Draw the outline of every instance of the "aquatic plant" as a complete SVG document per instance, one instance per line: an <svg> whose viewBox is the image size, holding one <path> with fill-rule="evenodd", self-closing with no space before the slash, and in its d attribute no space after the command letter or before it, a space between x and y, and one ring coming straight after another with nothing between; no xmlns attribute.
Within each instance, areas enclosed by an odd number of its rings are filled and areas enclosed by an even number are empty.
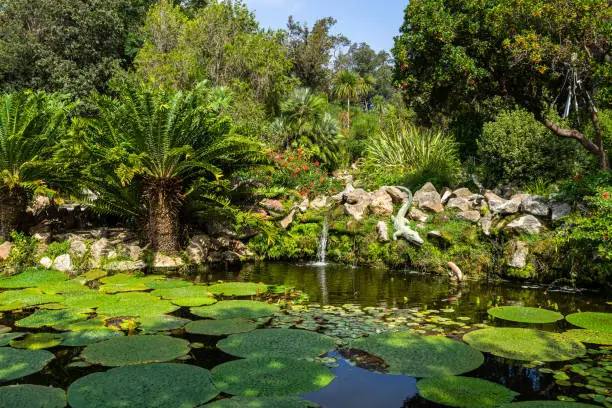
<svg viewBox="0 0 612 408"><path fill-rule="evenodd" d="M217 336L248 332L256 329L258 325L253 321L241 318L233 318L231 319L207 320L200 320L189 323L185 328L188 333L204 335Z"/></svg>
<svg viewBox="0 0 612 408"><path fill-rule="evenodd" d="M583 343L605 345L612 345L612 332L604 332L592 330L571 329L563 333L564 336L573 340L578 341Z"/></svg>
<svg viewBox="0 0 612 408"><path fill-rule="evenodd" d="M187 354L190 350L187 341L182 339L160 335L151 335L149 336L136 336L116 337L102 342L91 344L82 352L81 357L90 363L95 364L100 364L106 366L119 366L139 364L143 363L162 362L170 361Z"/></svg>
<svg viewBox="0 0 612 408"><path fill-rule="evenodd" d="M296 397L286 396L288 397L267 397L259 398L239 397L240 396L215 401L206 405L205 408L315 408L320 406L318 404Z"/></svg>
<svg viewBox="0 0 612 408"><path fill-rule="evenodd" d="M210 306L192 307L190 310L192 314L202 317L206 317L215 319L244 318L255 318L272 315L280 310L279 305L270 304L263 302L244 300L229 300L227 301L221 301Z"/></svg>
<svg viewBox="0 0 612 408"><path fill-rule="evenodd" d="M575 402L557 401L545 401L539 400L537 401L525 401L507 404L502 405L500 408L592 408L597 407L594 405Z"/></svg>
<svg viewBox="0 0 612 408"><path fill-rule="evenodd" d="M24 384L22 385L12 385L0 387L0 406L5 407L28 407L51 408L64 408L66 405L66 394L64 390L58 388L39 385Z"/></svg>
<svg viewBox="0 0 612 408"><path fill-rule="evenodd" d="M563 319L563 315L561 313L550 310L530 307L516 306L502 306L500 307L489 308L488 312L491 316L505 320L526 323L551 323Z"/></svg>
<svg viewBox="0 0 612 408"><path fill-rule="evenodd" d="M191 320L168 315L163 315L159 315L145 316L138 319L139 328L152 331L168 331L183 328L187 324L191 322Z"/></svg>
<svg viewBox="0 0 612 408"><path fill-rule="evenodd" d="M144 277L136 277L136 276L119 273L119 274L114 275L100 279L102 286L99 287L100 292L107 293L127 292L134 291L146 291L150 289L146 284L159 280L163 280L164 276L152 275Z"/></svg>
<svg viewBox="0 0 612 408"><path fill-rule="evenodd" d="M233 296L237 297L252 296L266 293L268 290L268 285L248 282L228 282L226 283L221 283L212 285L207 288L209 292L217 296Z"/></svg>
<svg viewBox="0 0 612 408"><path fill-rule="evenodd" d="M10 332L8 333L0 333L0 347L3 347L9 345L10 341L17 338L21 337L27 334L28 333L20 332Z"/></svg>
<svg viewBox="0 0 612 408"><path fill-rule="evenodd" d="M0 293L0 311L9 311L49 303L60 302L64 300L63 296L52 294L47 294L41 293L41 291L35 288L25 288L27 289L15 290L10 290Z"/></svg>
<svg viewBox="0 0 612 408"><path fill-rule="evenodd" d="M475 378L455 376L446 376L444 377L433 377L420 380L417 383L417 387L421 396L426 399L442 405L463 408L474 408L497 407L501 404L512 401L519 393L513 391L501 385L488 381Z"/></svg>
<svg viewBox="0 0 612 408"><path fill-rule="evenodd" d="M33 333L27 335L22 339L14 339L10 341L10 346L16 348L22 349L37 350L55 347L62 343L62 338L60 335L53 333Z"/></svg>
<svg viewBox="0 0 612 408"><path fill-rule="evenodd" d="M197 285L193 285L191 286L185 286L170 288L157 289L150 293L152 295L161 297L165 299L169 299L173 303L180 306L186 306L191 307L195 306L210 305L217 301L209 291L207 286Z"/></svg>
<svg viewBox="0 0 612 408"><path fill-rule="evenodd" d="M81 310L65 309L61 309L59 310L39 310L27 317L16 321L15 325L19 327L38 328L46 326L61 330L65 330L69 324L87 320L87 314L81 313Z"/></svg>
<svg viewBox="0 0 612 408"><path fill-rule="evenodd" d="M49 362L55 358L55 355L45 350L26 350L4 347L0 348L0 361L3 363L0 367L0 382L8 381L24 377L42 370Z"/></svg>
<svg viewBox="0 0 612 408"><path fill-rule="evenodd" d="M180 308L167 300L162 300L148 293L132 292L126 293L119 293L115 295L110 295L100 298L96 308L97 313L108 317L127 316L148 316L164 314L174 312Z"/></svg>
<svg viewBox="0 0 612 408"><path fill-rule="evenodd" d="M0 279L0 288L5 289L13 289L34 287L45 284L68 280L68 276L63 273L58 271L33 268L28 268L21 273L7 278Z"/></svg>
<svg viewBox="0 0 612 408"><path fill-rule="evenodd" d="M612 333L612 313L594 312L583 312L581 313L577 313L571 314L566 317L567 321L574 325L585 329L598 331Z"/></svg>
<svg viewBox="0 0 612 408"><path fill-rule="evenodd" d="M60 345L75 347L86 346L90 344L110 339L110 338L124 335L124 333L120 331L109 329L95 329L93 330L85 330L68 332L59 334L62 340Z"/></svg>
<svg viewBox="0 0 612 408"><path fill-rule="evenodd" d="M159 289L167 289L185 287L194 285L193 283L186 281L182 280L170 279L165 280L158 280L150 282L145 283L146 286L154 290Z"/></svg>

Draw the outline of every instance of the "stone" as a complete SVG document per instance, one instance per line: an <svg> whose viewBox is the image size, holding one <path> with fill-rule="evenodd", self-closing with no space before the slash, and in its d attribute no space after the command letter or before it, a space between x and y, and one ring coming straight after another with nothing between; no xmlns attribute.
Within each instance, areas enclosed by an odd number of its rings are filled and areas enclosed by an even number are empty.
<svg viewBox="0 0 612 408"><path fill-rule="evenodd" d="M295 207L302 213L305 213L308 209L310 202L311 201L307 198L305 198L300 204Z"/></svg>
<svg viewBox="0 0 612 408"><path fill-rule="evenodd" d="M64 254L55 258L52 265L53 269L63 272L68 273L72 272L74 270L74 266L72 262L71 256L68 254Z"/></svg>
<svg viewBox="0 0 612 408"><path fill-rule="evenodd" d="M485 197L488 203L490 211L494 214L507 215L514 214L518 212L522 201L522 196L515 196L509 200L504 199L491 192L485 193Z"/></svg>
<svg viewBox="0 0 612 408"><path fill-rule="evenodd" d="M283 204L279 201L281 200L267 199L263 199L259 204L263 209L269 212L274 213L280 214L284 213L285 210Z"/></svg>
<svg viewBox="0 0 612 408"><path fill-rule="evenodd" d="M452 196L452 189L451 191L448 187L444 187L440 193L441 197L441 201L444 206Z"/></svg>
<svg viewBox="0 0 612 408"><path fill-rule="evenodd" d="M324 195L322 195L315 197L310 203L310 208L314 210L321 210L321 209L330 207L332 204L332 200L328 197Z"/></svg>
<svg viewBox="0 0 612 408"><path fill-rule="evenodd" d="M136 245L128 245L127 248L128 254L130 258L131 259L135 261L140 259L142 257L144 250L140 246Z"/></svg>
<svg viewBox="0 0 612 408"><path fill-rule="evenodd" d="M415 221L421 222L425 222L427 221L429 216L425 213L422 211L414 207L409 210L408 217L409 218Z"/></svg>
<svg viewBox="0 0 612 408"><path fill-rule="evenodd" d="M447 204L446 205L447 209L450 208L454 208L458 209L462 211L468 211L472 208L471 207L470 201L466 198L458 197L454 197L450 199L449 199Z"/></svg>
<svg viewBox="0 0 612 408"><path fill-rule="evenodd" d="M52 234L49 232L36 232L32 234L32 236L38 243L46 245L50 243L51 242Z"/></svg>
<svg viewBox="0 0 612 408"><path fill-rule="evenodd" d="M528 243L521 241L515 240L510 242L508 249L509 256L507 264L508 266L521 269L525 267L527 263L527 257L529 253L529 248Z"/></svg>
<svg viewBox="0 0 612 408"><path fill-rule="evenodd" d="M364 201L368 203L372 201L372 195L368 192L360 188L359 189L355 189L344 194L343 198L344 202L350 204L355 205L353 204L358 204Z"/></svg>
<svg viewBox="0 0 612 408"><path fill-rule="evenodd" d="M197 235L192 237L188 246L185 250L190 263L196 264L200 264L205 262L207 258L209 253L214 247L212 240L209 236L205 235Z"/></svg>
<svg viewBox="0 0 612 408"><path fill-rule="evenodd" d="M158 252L154 255L153 266L154 268L158 268L169 269L183 267L184 263L181 257L175 256L171 256Z"/></svg>
<svg viewBox="0 0 612 408"><path fill-rule="evenodd" d="M525 215L518 218L513 221L506 226L506 229L510 231L514 231L518 233L536 234L540 232L542 225L538 219L534 216L529 214L530 215Z"/></svg>
<svg viewBox="0 0 612 408"><path fill-rule="evenodd" d="M396 204L401 204L408 200L408 194L405 192L393 186L385 186L387 187L383 187L387 193L391 198L393 203Z"/></svg>
<svg viewBox="0 0 612 408"><path fill-rule="evenodd" d="M389 242L389 234L388 227L387 223L383 221L379 221L377 224L377 230L378 238L379 242Z"/></svg>
<svg viewBox="0 0 612 408"><path fill-rule="evenodd" d="M523 213L527 213L536 216L543 217L547 217L550 210L547 198L542 196L527 194L523 196L520 209Z"/></svg>
<svg viewBox="0 0 612 408"><path fill-rule="evenodd" d="M146 268L146 263L141 260L136 261L115 261L109 262L104 265L104 269L111 272L123 272L140 270Z"/></svg>
<svg viewBox="0 0 612 408"><path fill-rule="evenodd" d="M45 210L51 206L51 201L49 197L41 195L37 195L34 199L32 203L28 208L28 212L30 212L35 216L42 214Z"/></svg>
<svg viewBox="0 0 612 408"><path fill-rule="evenodd" d="M386 190L381 188L376 191L372 196L370 204L370 208L373 213L377 215L389 216L393 214L393 201L391 197Z"/></svg>
<svg viewBox="0 0 612 408"><path fill-rule="evenodd" d="M5 260L9 258L10 253L13 246L11 242L6 241L0 245L0 260Z"/></svg>
<svg viewBox="0 0 612 408"><path fill-rule="evenodd" d="M355 190L353 186L350 183L345 186L345 189L341 192L331 197L336 201L339 202L346 201L345 196L351 192Z"/></svg>
<svg viewBox="0 0 612 408"><path fill-rule="evenodd" d="M478 222L478 226L479 224L485 236L490 236L490 230L493 224L493 216L491 212L487 212Z"/></svg>
<svg viewBox="0 0 612 408"><path fill-rule="evenodd" d="M462 198L469 199L473 194L469 189L464 187L465 188L460 188L453 191L452 193L453 197L458 198Z"/></svg>
<svg viewBox="0 0 612 408"><path fill-rule="evenodd" d="M53 264L53 260L50 258L45 256L39 260L39 264L46 269L50 269L51 268Z"/></svg>
<svg viewBox="0 0 612 408"><path fill-rule="evenodd" d="M79 240L72 240L70 244L70 253L80 256L84 256L88 251L88 247L87 246L83 241Z"/></svg>
<svg viewBox="0 0 612 408"><path fill-rule="evenodd" d="M349 203L344 204L344 208L345 214L351 216L354 220L359 221L365 217L369 204L369 203L364 201L357 204L347 204Z"/></svg>
<svg viewBox="0 0 612 408"><path fill-rule="evenodd" d="M241 256L235 252L231 251L224 251L221 255L223 261L228 262L236 262L241 260Z"/></svg>
<svg viewBox="0 0 612 408"><path fill-rule="evenodd" d="M107 257L112 249L108 239L106 238L100 238L92 243L90 249L90 255L93 268L94 267L98 267L101 265L103 258Z"/></svg>
<svg viewBox="0 0 612 408"><path fill-rule="evenodd" d="M479 211L474 210L471 210L467 211L463 211L457 214L456 215L456 219L461 220L468 221L473 223L477 223L480 219L481 218L480 213Z"/></svg>
<svg viewBox="0 0 612 408"><path fill-rule="evenodd" d="M570 204L561 202L553 202L550 204L551 210L551 219L554 221L568 216L572 213L572 208Z"/></svg>
<svg viewBox="0 0 612 408"><path fill-rule="evenodd" d="M414 201L419 209L424 209L438 213L442 212L444 208L441 201L441 198L435 187L432 183L428 182L419 190L414 194Z"/></svg>
<svg viewBox="0 0 612 408"><path fill-rule="evenodd" d="M283 229L287 229L293 222L295 217L296 211L296 209L292 209L288 215L282 220L281 219L280 225Z"/></svg>

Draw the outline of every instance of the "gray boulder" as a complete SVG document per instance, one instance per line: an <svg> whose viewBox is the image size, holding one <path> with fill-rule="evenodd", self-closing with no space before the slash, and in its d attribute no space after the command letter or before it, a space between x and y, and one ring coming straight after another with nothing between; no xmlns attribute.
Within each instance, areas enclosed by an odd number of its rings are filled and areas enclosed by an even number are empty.
<svg viewBox="0 0 612 408"><path fill-rule="evenodd" d="M518 218L513 221L506 226L506 230L513 231L519 233L536 234L540 232L542 225L540 221L534 216L529 214L530 215L525 215Z"/></svg>
<svg viewBox="0 0 612 408"><path fill-rule="evenodd" d="M471 205L470 201L466 198L456 197L452 197L454 198L449 199L447 204L446 205L447 209L450 208L454 208L458 209L462 211L467 211L471 210Z"/></svg>
<svg viewBox="0 0 612 408"><path fill-rule="evenodd" d="M392 186L385 186L387 187L382 187L387 193L391 198L393 203L396 204L401 204L408 200L408 195L406 192L402 191L396 187Z"/></svg>
<svg viewBox="0 0 612 408"><path fill-rule="evenodd" d="M482 230L485 235L486 236L490 236L490 230L493 225L493 215L491 212L487 212L478 222L478 224L482 229Z"/></svg>
<svg viewBox="0 0 612 408"><path fill-rule="evenodd" d="M480 220L481 216L480 217L480 212L475 210L470 210L468 211L463 211L459 213L456 215L456 219L476 223Z"/></svg>
<svg viewBox="0 0 612 408"><path fill-rule="evenodd" d="M507 265L511 267L521 269L525 267L527 263L527 257L529 253L529 248L527 243L522 241L515 240L515 241L510 242L508 249L509 251L509 255Z"/></svg>
<svg viewBox="0 0 612 408"><path fill-rule="evenodd" d="M570 204L561 202L553 202L550 204L551 210L551 219L554 221L568 216L572 213L572 208Z"/></svg>
<svg viewBox="0 0 612 408"><path fill-rule="evenodd" d="M469 189L464 187L465 188L460 188L455 190L452 192L452 196L458 198L462 198L469 199L473 194Z"/></svg>
<svg viewBox="0 0 612 408"><path fill-rule="evenodd" d="M53 260L52 268L59 271L63 272L68 273L72 272L74 270L74 266L72 262L72 260L69 254L64 254L55 258L54 262Z"/></svg>
<svg viewBox="0 0 612 408"><path fill-rule="evenodd" d="M541 217L547 217L550 210L549 204L547 199L543 196L527 194L523 196L520 209L522 212Z"/></svg>
<svg viewBox="0 0 612 408"><path fill-rule="evenodd" d="M429 216L425 213L422 211L414 207L409 210L408 214L408 218L419 222L427 222L427 220Z"/></svg>
<svg viewBox="0 0 612 408"><path fill-rule="evenodd" d="M377 224L377 228L378 238L379 242L389 242L389 234L388 227L387 223L383 221L379 221Z"/></svg>
<svg viewBox="0 0 612 408"><path fill-rule="evenodd" d="M282 214L285 210L283 205L279 200L269 199L263 199L259 204L263 209L270 213Z"/></svg>
<svg viewBox="0 0 612 408"><path fill-rule="evenodd" d="M314 210L321 210L321 209L330 207L332 205L332 201L329 197L322 195L315 197L310 203L310 208Z"/></svg>
<svg viewBox="0 0 612 408"><path fill-rule="evenodd" d="M432 183L428 182L419 190L414 194L414 202L419 207L417 208L428 210L437 213L443 212L444 208L442 204L441 197Z"/></svg>
<svg viewBox="0 0 612 408"><path fill-rule="evenodd" d="M293 222L295 217L296 211L296 209L292 209L290 213L282 220L281 220L280 224L283 229L287 229Z"/></svg>
<svg viewBox="0 0 612 408"><path fill-rule="evenodd" d="M154 258L152 267L156 268L165 269L172 269L182 267L184 264L182 258L175 256L171 256L156 252Z"/></svg>

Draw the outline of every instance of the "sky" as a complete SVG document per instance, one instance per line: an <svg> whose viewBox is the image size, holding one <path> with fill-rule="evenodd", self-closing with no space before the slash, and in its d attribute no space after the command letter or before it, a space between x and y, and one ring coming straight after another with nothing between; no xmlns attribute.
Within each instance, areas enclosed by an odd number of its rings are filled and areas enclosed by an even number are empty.
<svg viewBox="0 0 612 408"><path fill-rule="evenodd" d="M380 0L376 1L368 0L245 0L250 10L254 11L257 18L262 28L286 28L288 16L293 14L295 21L306 22L310 28L317 19L330 16L336 19L337 23L334 27L334 34L343 34L351 41L355 43L366 42L374 49L378 51L383 50L389 51L393 45L393 37L399 34L399 29L403 21L403 12L409 0Z"/></svg>

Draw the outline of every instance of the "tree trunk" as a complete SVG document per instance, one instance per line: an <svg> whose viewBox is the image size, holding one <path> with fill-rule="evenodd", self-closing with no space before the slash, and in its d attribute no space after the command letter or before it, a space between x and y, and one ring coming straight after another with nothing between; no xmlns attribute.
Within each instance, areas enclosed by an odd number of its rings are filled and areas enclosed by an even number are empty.
<svg viewBox="0 0 612 408"><path fill-rule="evenodd" d="M163 252L168 254L177 253L180 249L180 229L179 214L181 203L179 196L179 185L173 181L161 180L155 180L148 187L145 196L148 201L147 205L148 209L148 216L146 228L147 236L151 244L153 250Z"/></svg>
<svg viewBox="0 0 612 408"><path fill-rule="evenodd" d="M347 101L347 114L348 112L347 118L347 122L348 126L347 127L349 131L350 129L350 98L348 98Z"/></svg>
<svg viewBox="0 0 612 408"><path fill-rule="evenodd" d="M8 239L11 231L19 229L21 219L22 219L25 213L27 205L27 198L24 190L17 188L10 190L6 188L0 188L0 238L4 239Z"/></svg>
<svg viewBox="0 0 612 408"><path fill-rule="evenodd" d="M610 167L607 154L604 146L603 137L600 124L598 117L597 110L594 108L592 108L592 120L597 138L598 147L600 151L600 170L605 171L609 171Z"/></svg>

